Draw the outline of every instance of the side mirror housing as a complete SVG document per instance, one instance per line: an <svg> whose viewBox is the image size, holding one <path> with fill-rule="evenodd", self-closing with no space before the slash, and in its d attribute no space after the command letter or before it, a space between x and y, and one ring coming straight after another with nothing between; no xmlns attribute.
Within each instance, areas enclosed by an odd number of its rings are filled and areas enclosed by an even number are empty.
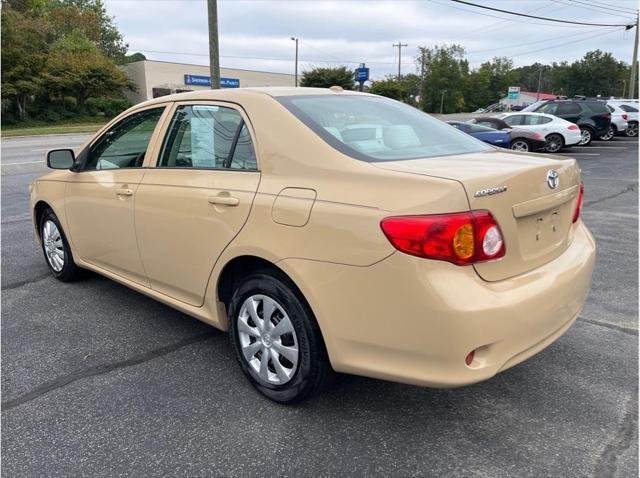
<svg viewBox="0 0 640 478"><path fill-rule="evenodd" d="M74 166L75 160L75 152L71 149L57 149L47 152L47 166L52 169L66 170L70 169Z"/></svg>

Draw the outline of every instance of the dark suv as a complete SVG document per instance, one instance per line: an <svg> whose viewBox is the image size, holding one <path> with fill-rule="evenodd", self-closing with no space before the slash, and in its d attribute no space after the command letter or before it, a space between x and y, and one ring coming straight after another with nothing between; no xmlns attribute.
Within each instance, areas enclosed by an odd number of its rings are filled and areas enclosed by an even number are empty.
<svg viewBox="0 0 640 478"><path fill-rule="evenodd" d="M611 123L611 114L606 105L606 102L598 100L576 99L559 100L549 100L531 111L549 114L562 118L578 125L581 131L582 139L579 145L584 146L590 144L593 139L598 138L607 132Z"/></svg>

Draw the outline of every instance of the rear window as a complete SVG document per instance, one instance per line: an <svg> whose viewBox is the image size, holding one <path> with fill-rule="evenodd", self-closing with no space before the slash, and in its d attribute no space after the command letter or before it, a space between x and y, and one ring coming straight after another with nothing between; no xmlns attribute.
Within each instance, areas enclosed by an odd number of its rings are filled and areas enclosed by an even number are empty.
<svg viewBox="0 0 640 478"><path fill-rule="evenodd" d="M275 98L286 108L330 145L339 151L356 159L369 162L394 161L489 151L493 148L408 105L386 98L371 96L347 95L340 96L328 95L305 95Z"/></svg>

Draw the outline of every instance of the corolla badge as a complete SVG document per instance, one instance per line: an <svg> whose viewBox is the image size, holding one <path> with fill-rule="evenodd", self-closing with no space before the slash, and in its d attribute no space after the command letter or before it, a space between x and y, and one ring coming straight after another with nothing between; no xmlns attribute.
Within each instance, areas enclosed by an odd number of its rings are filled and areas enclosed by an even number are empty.
<svg viewBox="0 0 640 478"><path fill-rule="evenodd" d="M479 197L489 196L501 193L507 191L507 186L505 185L501 185L503 186L492 187L494 188L483 189L479 190L474 193L474 197L478 198Z"/></svg>
<svg viewBox="0 0 640 478"><path fill-rule="evenodd" d="M546 177L547 183L550 189L556 189L559 185L560 181L559 174L554 170L549 170Z"/></svg>

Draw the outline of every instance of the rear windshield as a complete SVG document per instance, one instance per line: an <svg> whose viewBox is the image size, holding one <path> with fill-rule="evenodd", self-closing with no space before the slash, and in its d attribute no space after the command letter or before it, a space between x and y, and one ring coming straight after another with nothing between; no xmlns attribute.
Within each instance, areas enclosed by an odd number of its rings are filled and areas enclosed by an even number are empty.
<svg viewBox="0 0 640 478"><path fill-rule="evenodd" d="M329 95L305 95L301 96L277 97L279 102L330 145L341 152L354 158L369 162L395 161L488 151L494 148L412 107L396 101L381 97L352 95L337 96Z"/></svg>

